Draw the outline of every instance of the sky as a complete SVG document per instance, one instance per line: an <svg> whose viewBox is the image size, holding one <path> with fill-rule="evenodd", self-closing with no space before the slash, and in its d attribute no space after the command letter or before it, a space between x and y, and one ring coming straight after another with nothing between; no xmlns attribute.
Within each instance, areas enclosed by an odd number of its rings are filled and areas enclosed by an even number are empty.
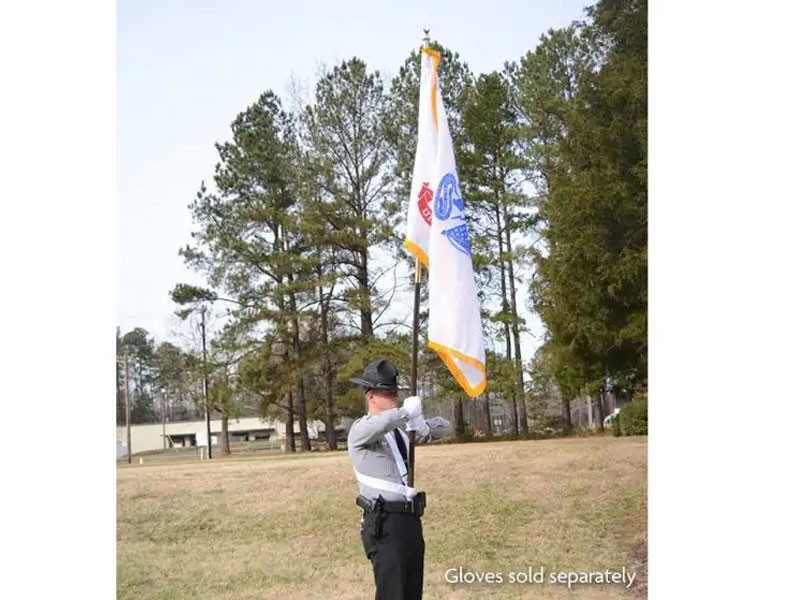
<svg viewBox="0 0 800 600"><path fill-rule="evenodd" d="M228 139L233 118L269 88L288 101L291 79L297 80L311 92L321 64L333 65L357 55L373 70L381 71L386 85L421 40L426 23L433 39L458 53L476 75L499 69L535 48L542 33L582 18L590 0L508 1L469 4L457 0L389 2L360 1L344 2L221 0L126 0L117 4L117 124L116 319L123 332L143 326L159 341L169 340L178 322L168 292L178 282L204 284L200 275L186 269L177 251L188 243L193 226L188 207L203 180L210 180L218 158L214 144ZM532 333L523 337L523 358L530 359L541 338L541 324L526 310ZM411 311L411 294L398 296L399 304ZM526 285L518 289L518 306L525 307Z"/></svg>

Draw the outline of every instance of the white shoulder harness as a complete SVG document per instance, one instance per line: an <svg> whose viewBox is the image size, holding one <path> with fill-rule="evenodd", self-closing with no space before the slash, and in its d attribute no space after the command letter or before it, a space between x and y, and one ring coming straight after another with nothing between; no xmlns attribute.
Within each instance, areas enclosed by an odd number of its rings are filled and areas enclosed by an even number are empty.
<svg viewBox="0 0 800 600"><path fill-rule="evenodd" d="M358 481L367 486L376 489L402 495L409 501L417 494L417 490L407 485L408 481L408 472L403 460L395 439L393 432L389 432L383 435L390 448L398 470L401 476L402 484L397 483L365 475L357 471L354 466L354 471ZM405 432L399 429L400 433L404 440L408 449L408 438Z"/></svg>

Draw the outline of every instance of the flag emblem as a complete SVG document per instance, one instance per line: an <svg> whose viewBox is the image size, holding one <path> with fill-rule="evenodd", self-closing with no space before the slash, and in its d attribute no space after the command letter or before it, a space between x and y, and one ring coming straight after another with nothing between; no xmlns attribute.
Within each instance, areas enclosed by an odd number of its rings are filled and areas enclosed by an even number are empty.
<svg viewBox="0 0 800 600"><path fill-rule="evenodd" d="M467 255L471 255L467 226L465 225L460 225L448 230L444 230L441 234L445 235L454 247L461 252Z"/></svg>
<svg viewBox="0 0 800 600"><path fill-rule="evenodd" d="M454 219L465 221L463 200L461 196L456 176L452 173L446 173L438 185L434 208L436 217L443 221ZM465 254L470 255L470 249L467 226L463 224L441 231L456 249ZM458 210L455 214L454 209Z"/></svg>
<svg viewBox="0 0 800 600"><path fill-rule="evenodd" d="M433 198L433 191L429 186L428 182L424 182L418 196L418 202L417 204L419 212L426 224L430 227L432 220L432 212L430 206L430 204Z"/></svg>
<svg viewBox="0 0 800 600"><path fill-rule="evenodd" d="M436 217L441 220L446 220L450 218L453 208L457 208L460 214L453 215L451 218L465 220L463 213L464 211L464 204L461 197L457 179L453 173L447 173L442 178L437 188L436 198L434 208Z"/></svg>

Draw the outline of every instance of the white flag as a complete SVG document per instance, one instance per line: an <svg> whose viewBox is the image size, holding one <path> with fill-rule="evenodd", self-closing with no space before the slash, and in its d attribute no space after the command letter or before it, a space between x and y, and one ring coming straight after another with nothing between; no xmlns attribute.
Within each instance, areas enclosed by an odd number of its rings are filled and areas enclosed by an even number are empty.
<svg viewBox="0 0 800 600"><path fill-rule="evenodd" d="M435 161L436 155L438 119L437 110L437 99L439 95L437 72L440 56L436 51L430 48L422 48L418 122L418 137L408 212L406 238L403 246L417 257L421 263L428 267L429 263L428 253L429 239L431 228Z"/></svg>
<svg viewBox="0 0 800 600"><path fill-rule="evenodd" d="M438 137L434 176L433 216L428 246L429 298L429 326L428 345L437 352L461 386L470 397L475 397L484 391L486 384L485 355L478 296L474 277L464 203L460 190L452 142L441 95L437 94L436 112L438 116Z"/></svg>

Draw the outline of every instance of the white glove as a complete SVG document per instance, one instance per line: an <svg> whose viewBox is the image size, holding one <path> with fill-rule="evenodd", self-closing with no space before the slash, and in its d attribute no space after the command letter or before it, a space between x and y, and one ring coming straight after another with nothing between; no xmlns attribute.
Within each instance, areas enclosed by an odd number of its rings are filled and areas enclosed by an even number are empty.
<svg viewBox="0 0 800 600"><path fill-rule="evenodd" d="M403 407L407 414L409 421L417 417L422 417L422 400L420 396L410 396L404 400Z"/></svg>
<svg viewBox="0 0 800 600"><path fill-rule="evenodd" d="M428 425L423 415L418 415L420 416L415 417L407 422L406 427L406 431L415 431L422 436L427 436L430 430Z"/></svg>

